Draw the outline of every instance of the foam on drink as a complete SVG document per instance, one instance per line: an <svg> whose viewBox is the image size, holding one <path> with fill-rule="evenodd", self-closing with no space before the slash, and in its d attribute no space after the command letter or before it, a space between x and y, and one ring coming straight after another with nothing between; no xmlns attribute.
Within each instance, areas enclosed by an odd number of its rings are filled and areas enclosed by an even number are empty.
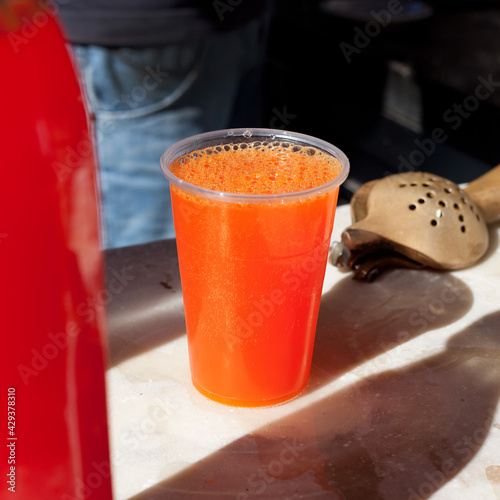
<svg viewBox="0 0 500 500"><path fill-rule="evenodd" d="M182 180L207 189L239 194L274 194L301 191L317 187L332 181L340 174L342 167L339 160L325 153L321 149L299 145L283 141L256 141L251 143L243 143L210 147L184 156L175 161L170 168L171 172Z"/></svg>

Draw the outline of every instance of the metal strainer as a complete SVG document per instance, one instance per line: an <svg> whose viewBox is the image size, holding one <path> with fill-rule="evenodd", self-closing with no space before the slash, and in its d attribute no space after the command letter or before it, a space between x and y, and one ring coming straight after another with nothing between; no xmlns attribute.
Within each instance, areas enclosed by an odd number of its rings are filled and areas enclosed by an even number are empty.
<svg viewBox="0 0 500 500"><path fill-rule="evenodd" d="M330 261L339 268L346 267L352 269L356 279L372 281L384 267L405 267L418 268L427 267L450 270L468 267L477 262L485 253L489 245L488 224L500 217L500 165L462 189L445 178L425 172L410 172L393 175L366 183L354 195L351 202L352 225L342 233L342 241L331 245Z"/></svg>

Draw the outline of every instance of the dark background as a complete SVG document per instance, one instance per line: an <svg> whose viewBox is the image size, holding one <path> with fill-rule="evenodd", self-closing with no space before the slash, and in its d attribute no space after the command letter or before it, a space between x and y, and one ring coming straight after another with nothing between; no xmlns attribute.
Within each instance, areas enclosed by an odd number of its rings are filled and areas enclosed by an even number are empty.
<svg viewBox="0 0 500 500"><path fill-rule="evenodd" d="M281 128L313 135L338 145L351 160L351 174L341 190L341 198L346 202L363 182L390 174L410 170L420 170L435 173L458 183L471 181L500 162L500 2L387 0L379 1L346 1L277 0L271 23L265 81L264 123L271 128ZM482 92L483 100L475 98L477 85L490 81L489 89Z"/></svg>

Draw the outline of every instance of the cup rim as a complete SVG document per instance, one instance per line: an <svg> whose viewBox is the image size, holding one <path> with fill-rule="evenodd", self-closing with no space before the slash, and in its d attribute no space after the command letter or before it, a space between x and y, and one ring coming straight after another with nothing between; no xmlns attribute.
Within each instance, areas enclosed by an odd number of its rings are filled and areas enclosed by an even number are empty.
<svg viewBox="0 0 500 500"><path fill-rule="evenodd" d="M335 146L321 139L305 134L283 130L262 128L231 128L201 133L178 141L171 145L162 155L160 159L161 170L168 181L175 186L192 194L213 200L228 202L249 203L280 203L298 200L317 196L335 189L341 185L347 177L350 169L350 163L345 153ZM265 140L283 140L315 147L335 157L341 162L342 170L338 176L327 183L305 190L271 194L233 193L208 189L183 180L173 174L169 169L169 165L180 157L191 152L211 146L222 145L234 142L234 138L239 138L243 142L252 142L260 139Z"/></svg>

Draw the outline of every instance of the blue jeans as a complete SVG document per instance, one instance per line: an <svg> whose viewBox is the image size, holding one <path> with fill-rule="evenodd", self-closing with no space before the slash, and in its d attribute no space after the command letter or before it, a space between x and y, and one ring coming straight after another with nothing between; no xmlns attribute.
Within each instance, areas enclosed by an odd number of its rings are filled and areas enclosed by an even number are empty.
<svg viewBox="0 0 500 500"><path fill-rule="evenodd" d="M259 115L261 74L266 44L266 30L260 21L253 21L237 31L215 35L206 39L157 48L122 48L114 49L97 46L75 46L75 51L96 133L99 168L103 234L103 248L121 247L174 237L174 233L169 186L160 169L159 160L165 149L180 139L210 130L261 125Z"/></svg>

